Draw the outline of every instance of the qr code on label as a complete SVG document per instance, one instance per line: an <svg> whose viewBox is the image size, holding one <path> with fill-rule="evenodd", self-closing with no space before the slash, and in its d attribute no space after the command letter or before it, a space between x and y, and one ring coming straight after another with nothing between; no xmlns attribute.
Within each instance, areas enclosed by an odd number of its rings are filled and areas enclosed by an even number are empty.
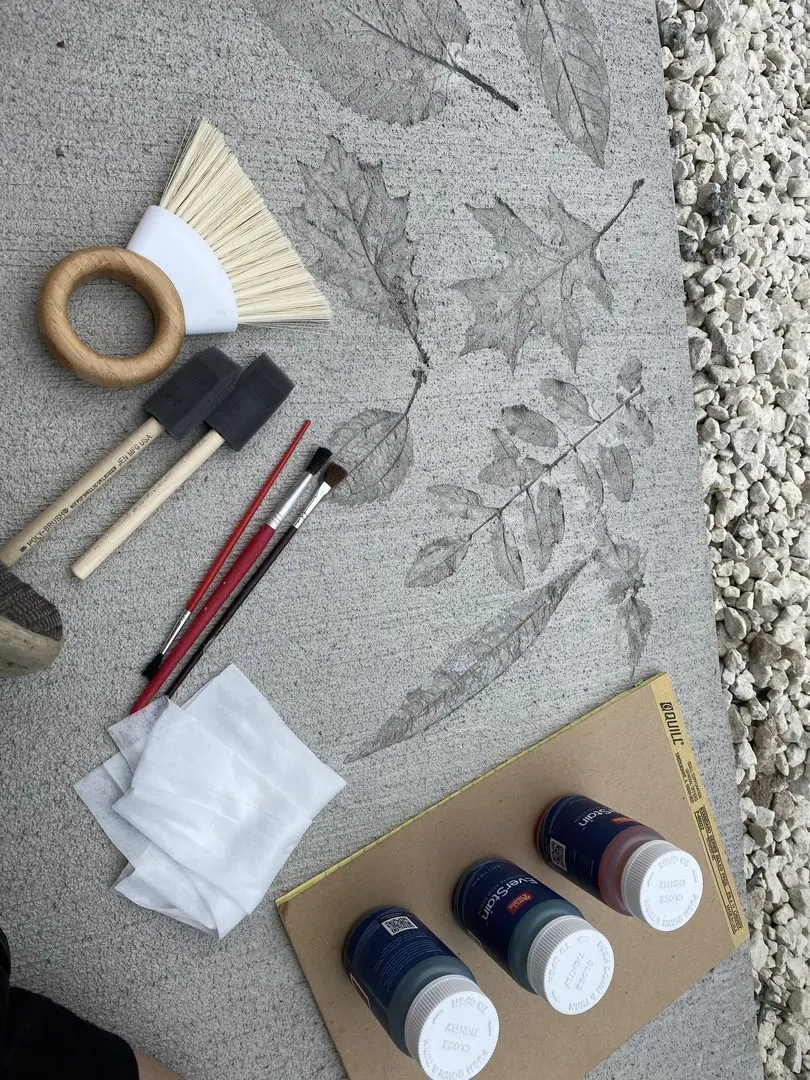
<svg viewBox="0 0 810 1080"><path fill-rule="evenodd" d="M394 936L407 930L416 930L417 926L411 919L406 916L397 916L382 921L381 924L390 935Z"/></svg>
<svg viewBox="0 0 810 1080"><path fill-rule="evenodd" d="M565 856L566 849L565 845L553 838L550 838L550 857L552 864L563 870L567 870Z"/></svg>

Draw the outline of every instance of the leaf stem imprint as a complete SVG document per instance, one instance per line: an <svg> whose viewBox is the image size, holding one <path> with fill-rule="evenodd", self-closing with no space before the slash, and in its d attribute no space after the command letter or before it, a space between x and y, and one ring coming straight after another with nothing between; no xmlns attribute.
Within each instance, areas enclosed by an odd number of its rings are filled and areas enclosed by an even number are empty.
<svg viewBox="0 0 810 1080"><path fill-rule="evenodd" d="M479 76L453 61L434 55L398 38L377 26L349 9L345 9L348 13L365 27L385 40L413 54L438 65L453 73L457 74L488 94L494 99L515 111L519 111L519 106L515 101L502 93Z"/></svg>
<svg viewBox="0 0 810 1080"><path fill-rule="evenodd" d="M572 87L576 85L576 80L570 69L569 60L564 46L559 39L558 31L549 11L546 0L537 0L538 6L542 12L548 28L548 32L553 42L559 58L559 62L568 84ZM597 148L589 130L589 116L583 107L583 103L579 94L573 93L573 98L583 131L588 132L594 155L599 159L603 152Z"/></svg>
<svg viewBox="0 0 810 1080"><path fill-rule="evenodd" d="M585 441L612 419L624 406L642 393L642 387L639 386L625 399L614 407L603 417L597 418L595 423L580 437L566 446L552 461L545 465L542 473L522 486L488 517L476 526L468 535L468 541L478 532L496 518L501 517L507 508L545 476L549 475L554 468L573 452Z"/></svg>
<svg viewBox="0 0 810 1080"><path fill-rule="evenodd" d="M545 0L538 0L538 6L542 12L548 27L548 32L560 57L560 64L569 83L574 84L569 68L569 64L563 47L558 39L558 34L555 24L550 15ZM588 130L588 120L578 96L574 95L574 99L577 111L584 130Z"/></svg>
<svg viewBox="0 0 810 1080"><path fill-rule="evenodd" d="M598 237L601 239L612 227L624 213L634 198L637 192L643 187L645 182L643 178L637 178L633 184L631 190L622 206L608 221L598 232Z"/></svg>
<svg viewBox="0 0 810 1080"><path fill-rule="evenodd" d="M430 358L420 339L419 332L419 319L415 304L412 311L400 301L399 297L393 294L389 283L385 281L380 273L376 262L368 248L366 241L363 227L368 209L366 206L362 218L358 221L353 218L350 219L357 232L358 240L369 264L382 289L389 295L396 307L402 321L417 350L419 362L426 367L430 367Z"/></svg>
<svg viewBox="0 0 810 1080"><path fill-rule="evenodd" d="M384 442L389 440L403 423L408 423L408 416L418 393L427 380L427 375L424 367L414 369L412 373L415 383L407 404L398 420L386 433L384 437L379 440L365 453L363 457L348 470L349 477L363 466L380 448Z"/></svg>

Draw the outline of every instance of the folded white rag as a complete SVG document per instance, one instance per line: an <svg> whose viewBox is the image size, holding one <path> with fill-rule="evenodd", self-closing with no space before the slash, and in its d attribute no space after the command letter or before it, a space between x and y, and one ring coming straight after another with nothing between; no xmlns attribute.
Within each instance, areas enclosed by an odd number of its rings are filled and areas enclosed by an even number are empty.
<svg viewBox="0 0 810 1080"><path fill-rule="evenodd" d="M315 816L344 787L344 780L323 763L292 733L269 703L236 666L230 665L182 708L163 697L108 729L120 752L75 785L78 794L129 864L113 887L136 903L222 938L257 906Z"/></svg>

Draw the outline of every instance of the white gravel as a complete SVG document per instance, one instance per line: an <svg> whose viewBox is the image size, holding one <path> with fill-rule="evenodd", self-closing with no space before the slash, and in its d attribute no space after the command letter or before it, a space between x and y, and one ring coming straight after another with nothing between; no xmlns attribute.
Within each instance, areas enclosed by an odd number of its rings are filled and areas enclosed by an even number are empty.
<svg viewBox="0 0 810 1080"><path fill-rule="evenodd" d="M736 752L744 836L755 991L759 1006L759 1043L767 1077L810 1076L810 671L807 648L810 595L810 420L808 413L808 348L810 344L810 74L810 13L804 3L764 0L658 0L696 407L723 683Z"/></svg>

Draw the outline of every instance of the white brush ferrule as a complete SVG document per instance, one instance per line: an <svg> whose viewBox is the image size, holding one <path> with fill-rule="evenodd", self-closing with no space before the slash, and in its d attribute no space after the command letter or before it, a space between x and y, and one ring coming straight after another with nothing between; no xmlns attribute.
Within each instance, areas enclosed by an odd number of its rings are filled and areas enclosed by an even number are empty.
<svg viewBox="0 0 810 1080"><path fill-rule="evenodd" d="M128 245L128 249L142 255L160 268L173 283L180 297L184 312L186 334L229 333L236 330L238 323L237 302L228 275L212 249L194 229L179 217L166 209L154 205L147 208Z"/></svg>
<svg viewBox="0 0 810 1080"><path fill-rule="evenodd" d="M317 506L329 493L332 489L328 483L322 482L317 490L300 515L296 520L291 527L296 530L300 528Z"/></svg>
<svg viewBox="0 0 810 1080"><path fill-rule="evenodd" d="M162 645L160 651L161 656L165 656L169 651L190 618L193 612L186 610Z"/></svg>

